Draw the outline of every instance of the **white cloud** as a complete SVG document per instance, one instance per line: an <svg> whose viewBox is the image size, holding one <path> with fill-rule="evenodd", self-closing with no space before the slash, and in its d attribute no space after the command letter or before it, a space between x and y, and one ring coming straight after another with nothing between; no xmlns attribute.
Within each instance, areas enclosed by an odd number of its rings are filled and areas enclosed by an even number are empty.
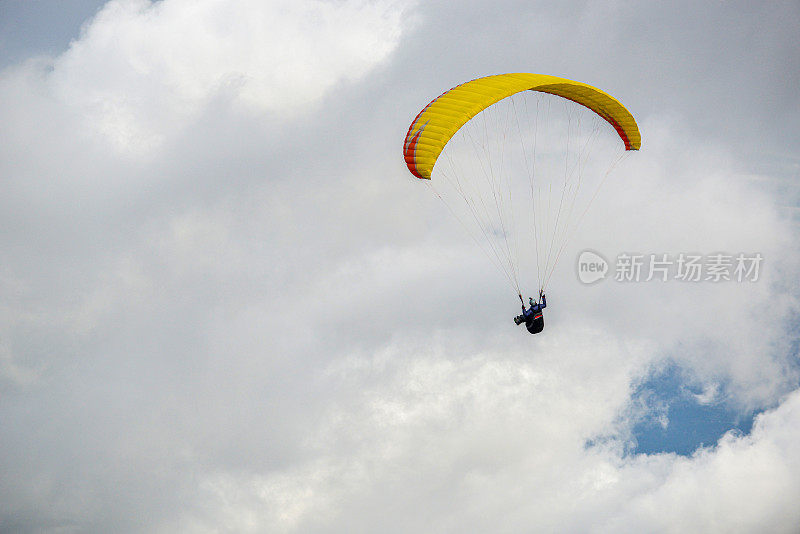
<svg viewBox="0 0 800 534"><path fill-rule="evenodd" d="M690 458L668 454L620 458L614 442L584 450L585 436L610 424L617 409L626 402L624 370L608 363L620 347L598 346L596 334L562 343L563 354L587 355L585 343L593 346L592 355L600 364L591 371L593 380L578 381L573 373L554 371L551 361L509 353L462 354L458 359L443 357L451 348L438 355L395 344L370 358L350 358L331 370L352 394L350 400L329 407L325 418L302 446L310 452L308 460L266 476L209 476L206 526L213 528L250 518L254 523L243 530L306 531L370 530L379 527L393 533L430 529L512 532L528 529L594 532L751 531L762 524L777 532L791 532L798 519L800 459L795 446L800 413L800 393L791 394L776 410L760 415L750 436L726 435L715 448L704 449Z"/></svg>
<svg viewBox="0 0 800 534"><path fill-rule="evenodd" d="M149 0L112 0L101 10L67 52L55 60L49 79L56 97L77 111L120 149L139 151L159 146L166 138L188 124L213 98L222 97L244 107L249 112L270 112L287 118L313 105L338 83L356 80L382 62L397 47L409 5L391 0L376 2L349 1L335 2L277 0L237 2L163 0L152 4Z"/></svg>
<svg viewBox="0 0 800 534"><path fill-rule="evenodd" d="M759 416L750 435L742 437L734 434L726 435L715 448L702 450L689 459L665 455L656 460L669 466L668 475L650 488L630 497L620 514L597 530L610 532L651 530L663 532L682 531L706 531L751 532L764 529L774 532L793 532L800 519L800 513L795 504L800 493L798 478L800 459L796 446L800 417L800 392L795 392L784 400L779 408ZM635 460L625 472L632 478L651 468L648 457Z"/></svg>
<svg viewBox="0 0 800 534"><path fill-rule="evenodd" d="M111 1L63 55L4 70L0 75L0 164L5 190L0 209L0 439L0 518L20 530L71 528L93 531L531 531L686 531L789 530L797 524L799 398L791 349L799 267L794 227L782 210L787 198L770 177L748 175L746 161L720 140L700 139L684 119L645 107L640 113L645 142L607 184L552 281L545 334L533 338L510 322L519 304L461 227L404 169L399 144L418 107L453 83L452 71L475 72L514 54L569 58L528 28L521 45L507 17L509 33L477 50L459 31L483 22L469 5L436 19L437 32L408 33L412 6L391 2L165 2ZM625 439L642 410L630 396L637 383L667 358L678 362L701 388L698 402L728 401L743 408L776 407L758 418L751 436L731 436L690 458L667 455L624 457ZM616 252L762 252L763 277L755 284L579 284L570 262L586 247L612 258ZM594 60L563 67L577 71L608 66ZM642 79L625 90L646 93L652 80ZM549 13L553 32L567 27Z"/></svg>

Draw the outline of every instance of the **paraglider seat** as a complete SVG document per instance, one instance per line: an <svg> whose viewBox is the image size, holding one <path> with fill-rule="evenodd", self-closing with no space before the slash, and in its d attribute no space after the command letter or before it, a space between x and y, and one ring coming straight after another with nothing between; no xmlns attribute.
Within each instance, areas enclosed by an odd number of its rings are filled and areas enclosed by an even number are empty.
<svg viewBox="0 0 800 534"><path fill-rule="evenodd" d="M535 317L530 320L526 322L526 327L528 331L532 334L536 334L542 332L544 325L543 315L539 312Z"/></svg>

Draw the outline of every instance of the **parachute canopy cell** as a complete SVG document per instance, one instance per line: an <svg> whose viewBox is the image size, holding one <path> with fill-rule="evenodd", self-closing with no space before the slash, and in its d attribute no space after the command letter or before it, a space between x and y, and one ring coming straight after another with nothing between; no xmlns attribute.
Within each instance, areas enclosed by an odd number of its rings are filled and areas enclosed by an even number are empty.
<svg viewBox="0 0 800 534"><path fill-rule="evenodd" d="M591 109L614 127L624 144L626 150L639 150L641 141L638 127L631 113L617 100L603 91L586 84L554 76L526 73L511 73L478 78L450 89L429 103L416 117L409 128L404 145L404 158L409 169L417 178L430 179L435 163L447 143L460 128L479 112L507 97L526 90L548 93L568 99Z"/></svg>

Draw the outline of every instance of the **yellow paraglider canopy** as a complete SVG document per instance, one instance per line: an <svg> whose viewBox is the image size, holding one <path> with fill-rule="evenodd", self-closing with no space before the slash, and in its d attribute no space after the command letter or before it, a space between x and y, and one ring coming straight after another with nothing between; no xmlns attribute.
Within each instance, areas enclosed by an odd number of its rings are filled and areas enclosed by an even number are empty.
<svg viewBox="0 0 800 534"><path fill-rule="evenodd" d="M641 141L638 127L631 113L617 100L601 90L586 84L554 76L525 73L511 73L479 78L454 87L429 103L416 117L409 128L404 145L404 158L409 169L417 178L430 179L435 163L447 143L464 124L481 111L507 97L526 90L548 93L568 99L589 108L611 124L615 129L624 143L626 150L639 150Z"/></svg>

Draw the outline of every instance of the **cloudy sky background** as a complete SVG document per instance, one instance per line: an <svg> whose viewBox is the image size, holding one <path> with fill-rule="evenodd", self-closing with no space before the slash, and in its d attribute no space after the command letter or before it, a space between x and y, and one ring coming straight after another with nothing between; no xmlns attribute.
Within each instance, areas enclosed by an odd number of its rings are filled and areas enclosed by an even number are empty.
<svg viewBox="0 0 800 534"><path fill-rule="evenodd" d="M692 532L795 532L800 521L800 408L798 342L800 254L797 246L800 102L799 8L796 3L479 2L134 0L57 2L8 0L0 3L0 429L0 530L11 532L417 532L421 531ZM534 338L512 324L518 298L462 229L406 170L400 150L407 126L422 106L445 89L479 75L518 71L545 73L585 81L618 97L638 118L644 145L609 180L549 285L548 329ZM574 259L584 247L604 253L761 253L765 259L757 283L602 283L585 287L575 278Z"/></svg>

